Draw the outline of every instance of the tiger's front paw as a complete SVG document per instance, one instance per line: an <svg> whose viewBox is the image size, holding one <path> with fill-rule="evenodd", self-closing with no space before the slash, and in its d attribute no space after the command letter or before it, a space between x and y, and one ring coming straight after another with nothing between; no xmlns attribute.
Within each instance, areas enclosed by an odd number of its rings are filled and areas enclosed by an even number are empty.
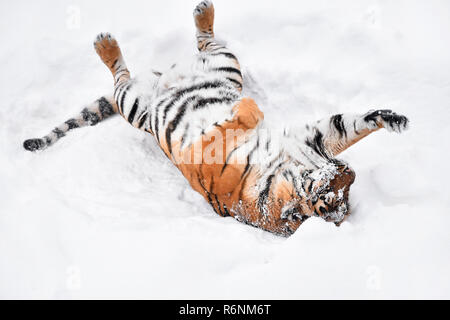
<svg viewBox="0 0 450 320"><path fill-rule="evenodd" d="M384 128L391 132L395 132L400 133L408 129L409 127L409 121L407 117L402 115L397 114L391 110L377 110L375 111L370 111L365 115L363 119L364 121L370 129Z"/></svg>
<svg viewBox="0 0 450 320"><path fill-rule="evenodd" d="M121 52L118 44L115 38L111 34L107 33L100 33L96 38L94 42L94 47L97 53L105 64L111 69L114 65L121 57Z"/></svg>

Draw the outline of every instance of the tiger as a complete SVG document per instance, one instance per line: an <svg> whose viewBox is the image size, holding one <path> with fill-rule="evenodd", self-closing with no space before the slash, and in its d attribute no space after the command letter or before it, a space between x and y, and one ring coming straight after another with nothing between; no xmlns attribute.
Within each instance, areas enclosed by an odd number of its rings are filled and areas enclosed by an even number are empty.
<svg viewBox="0 0 450 320"><path fill-rule="evenodd" d="M79 115L64 122L42 138L24 140L23 147L30 151L42 150L52 145L71 130L85 126L93 126L106 119L118 114L134 127L152 135L164 153L187 180L192 188L203 196L217 214L223 217L232 217L241 222L281 236L290 237L309 217L319 217L338 226L350 215L349 196L350 187L355 180L355 172L347 163L335 157L363 138L382 128L399 133L409 128L409 118L387 109L371 110L363 114L338 114L298 127L270 127L264 120L264 115L253 98L242 96L243 77L238 59L235 54L215 38L214 27L215 10L211 1L206 0L199 3L193 11L198 52L187 69L174 65L165 72L153 71L147 80L132 78L116 39L110 33L100 33L94 41L95 51L112 74L114 82L113 93L108 96L103 96L83 109Z"/></svg>

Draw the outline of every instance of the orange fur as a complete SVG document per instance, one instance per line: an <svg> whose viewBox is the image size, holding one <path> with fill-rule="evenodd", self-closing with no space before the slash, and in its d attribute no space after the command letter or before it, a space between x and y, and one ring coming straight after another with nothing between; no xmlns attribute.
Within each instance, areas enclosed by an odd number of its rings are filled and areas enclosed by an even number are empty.
<svg viewBox="0 0 450 320"><path fill-rule="evenodd" d="M332 152L333 156L337 156L338 155L356 143L370 134L382 128L383 127L380 123L377 128L373 129L364 129L360 131L358 136L351 140L344 142L346 143L341 143L336 139L326 139L324 142L325 147Z"/></svg>
<svg viewBox="0 0 450 320"><path fill-rule="evenodd" d="M241 177L246 165L242 164L230 163L222 173L222 171L225 161L229 154L227 147L227 130L232 130L235 132L251 130L257 127L258 123L265 117L251 98L245 98L233 107L234 115L232 120L224 122L219 126L208 132L197 142L181 150L181 141L174 141L172 144L172 154L169 153L169 148L164 138L160 142L161 146L164 151L180 170L190 183L193 188L207 198L210 193L221 197L223 202L231 206L233 202L237 201L237 197L230 201L225 201L225 198L231 199L230 194L237 189L241 181ZM196 150L203 155L211 144L216 143L215 138L217 136L222 137L222 153L215 163L208 164L202 159L200 164L193 164ZM181 161L177 161L177 159L189 159L188 163ZM175 158L174 154L179 154L180 158Z"/></svg>
<svg viewBox="0 0 450 320"><path fill-rule="evenodd" d="M110 70L114 75L115 71L113 68L115 60L116 61L122 57L122 54L119 46L116 40L113 38L111 39L105 38L100 41L96 41L94 44L94 47L97 53L101 58L104 63Z"/></svg>
<svg viewBox="0 0 450 320"><path fill-rule="evenodd" d="M202 32L208 33L212 35L214 35L213 24L214 26L214 7L212 3L208 7L204 8L202 14L196 15L195 18L195 23L198 30Z"/></svg>

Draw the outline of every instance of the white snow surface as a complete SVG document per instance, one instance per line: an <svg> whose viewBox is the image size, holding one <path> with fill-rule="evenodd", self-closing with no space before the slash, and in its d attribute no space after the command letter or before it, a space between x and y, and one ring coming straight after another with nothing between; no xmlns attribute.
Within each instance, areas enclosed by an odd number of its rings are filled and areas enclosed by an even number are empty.
<svg viewBox="0 0 450 320"><path fill-rule="evenodd" d="M98 32L109 31L117 37L131 73L140 74L152 69L164 69L196 52L192 11L197 1L80 1L22 1L0 1L1 69L0 152L0 298L76 299L81 298L177 298L230 299L253 298L450 298L450 228L449 193L450 45L448 41L450 1L375 0L354 1L260 1L216 0L216 34L240 57L248 92L259 104L269 123L286 125L319 119L333 113L364 112L374 108L390 108L411 118L410 130L400 136L383 130L368 137L341 155L358 174L350 194L353 213L339 228L318 218L310 218L288 240L215 214L201 196L195 193L174 166L163 156L152 136L134 129L119 116L98 125L73 131L44 152L30 153L21 148L24 138L40 137L102 95L112 92L112 77L96 55L91 44Z"/></svg>

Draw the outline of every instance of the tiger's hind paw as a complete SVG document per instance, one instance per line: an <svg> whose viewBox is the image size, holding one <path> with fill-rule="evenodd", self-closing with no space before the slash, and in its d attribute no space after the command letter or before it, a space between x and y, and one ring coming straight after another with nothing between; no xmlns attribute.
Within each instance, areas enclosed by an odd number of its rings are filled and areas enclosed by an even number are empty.
<svg viewBox="0 0 450 320"><path fill-rule="evenodd" d="M208 33L213 34L214 16L214 7L211 1L207 0L204 0L197 5L193 13L195 21L196 26L199 32Z"/></svg>
<svg viewBox="0 0 450 320"><path fill-rule="evenodd" d="M24 141L23 146L26 150L31 151L43 150L46 146L46 144L44 140L42 139L36 138L38 139L29 139Z"/></svg>
<svg viewBox="0 0 450 320"><path fill-rule="evenodd" d="M379 128L384 128L391 132L395 132L400 133L407 130L409 127L409 119L405 116L397 114L391 110L377 110L375 111L370 111L364 116L364 120L368 126L372 129Z"/></svg>

